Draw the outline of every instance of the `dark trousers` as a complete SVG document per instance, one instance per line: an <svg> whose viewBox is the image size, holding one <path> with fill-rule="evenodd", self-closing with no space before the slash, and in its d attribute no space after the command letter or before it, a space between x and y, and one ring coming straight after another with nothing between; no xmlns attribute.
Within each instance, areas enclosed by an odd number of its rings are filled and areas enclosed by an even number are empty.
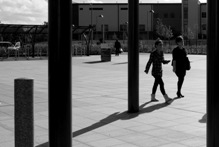
<svg viewBox="0 0 219 147"><path fill-rule="evenodd" d="M163 95L167 94L166 93L164 87L164 83L161 76L154 76L155 79L154 84L152 90L152 94L155 94L157 89L158 85L160 85L160 90Z"/></svg>
<svg viewBox="0 0 219 147"><path fill-rule="evenodd" d="M116 48L115 55L119 55L120 51L120 48Z"/></svg>
<svg viewBox="0 0 219 147"><path fill-rule="evenodd" d="M184 81L185 73L186 72L179 72L181 73L176 73L176 74L178 78L177 87L177 91L178 89L177 93L181 94L181 89Z"/></svg>

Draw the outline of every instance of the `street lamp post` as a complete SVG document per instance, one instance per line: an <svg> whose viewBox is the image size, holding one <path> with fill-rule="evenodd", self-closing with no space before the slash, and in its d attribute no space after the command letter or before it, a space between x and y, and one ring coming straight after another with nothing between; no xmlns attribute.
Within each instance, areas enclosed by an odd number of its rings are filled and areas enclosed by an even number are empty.
<svg viewBox="0 0 219 147"><path fill-rule="evenodd" d="M127 28L128 24L127 20L124 24L123 31L123 45L125 42L125 27L127 32L127 30L128 26Z"/></svg>
<svg viewBox="0 0 219 147"><path fill-rule="evenodd" d="M104 34L105 29L104 22L103 25L103 44L105 41L105 32Z"/></svg>
<svg viewBox="0 0 219 147"><path fill-rule="evenodd" d="M96 33L97 31L98 18L104 18L104 15L100 14L102 15L96 16ZM103 24L103 42L104 40L104 22Z"/></svg>
<svg viewBox="0 0 219 147"><path fill-rule="evenodd" d="M149 40L149 26L148 23L149 25L148 16L148 12L150 12L152 15L154 12L154 10L150 10L150 11L147 11L147 40Z"/></svg>
<svg viewBox="0 0 219 147"><path fill-rule="evenodd" d="M103 27L101 28L103 29L102 32L102 40L104 44L105 36L105 32L104 34L105 29L104 22L102 24ZM104 16L103 15L99 15L100 18L104 18Z"/></svg>
<svg viewBox="0 0 219 147"><path fill-rule="evenodd" d="M87 49L87 54L86 52L87 56L89 56L91 47L92 47L93 41L93 6L91 2L90 5L90 18L91 16L90 20L91 21L90 24L91 29L90 27L91 35L88 42Z"/></svg>
<svg viewBox="0 0 219 147"><path fill-rule="evenodd" d="M91 26L93 26L93 6L91 2L90 5L91 9L90 7L91 11L90 9L91 12ZM91 38L91 44L93 44L93 29L92 27Z"/></svg>

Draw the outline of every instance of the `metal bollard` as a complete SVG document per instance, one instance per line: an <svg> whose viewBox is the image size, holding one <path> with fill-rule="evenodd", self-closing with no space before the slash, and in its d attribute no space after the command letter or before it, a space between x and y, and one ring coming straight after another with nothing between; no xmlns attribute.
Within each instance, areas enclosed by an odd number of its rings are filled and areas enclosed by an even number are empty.
<svg viewBox="0 0 219 147"><path fill-rule="evenodd" d="M33 79L20 78L14 80L14 87L15 107L15 116L14 114L15 120L15 147L33 147L34 145L34 128L33 121L34 123L33 110Z"/></svg>

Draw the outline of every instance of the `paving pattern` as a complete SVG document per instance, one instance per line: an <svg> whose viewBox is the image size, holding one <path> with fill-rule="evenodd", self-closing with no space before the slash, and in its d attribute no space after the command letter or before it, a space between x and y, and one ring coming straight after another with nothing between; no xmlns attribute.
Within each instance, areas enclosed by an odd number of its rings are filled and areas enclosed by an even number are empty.
<svg viewBox="0 0 219 147"><path fill-rule="evenodd" d="M186 98L175 99L171 105L166 105L158 87L156 97L160 102L150 102L150 96L154 79L150 74L146 75L143 71L150 55L146 53L139 55L139 101L140 113L127 114L128 104L127 88L128 78L127 79L128 72L128 57L126 52L119 56L112 55L112 62L100 62L100 56L80 56L72 58L72 75L73 121L72 125L73 129L73 136L72 141L74 147L206 147L206 55L189 55L192 68L187 74L182 90ZM14 147L14 79L23 77L34 79L34 142L36 147L44 147L48 146L48 59L41 60L32 60L2 61L0 63L0 131L0 147ZM177 78L173 72L170 64L163 66L164 74L163 78L167 94L172 98L176 98L176 90ZM171 54L165 54L165 58L171 60Z"/></svg>

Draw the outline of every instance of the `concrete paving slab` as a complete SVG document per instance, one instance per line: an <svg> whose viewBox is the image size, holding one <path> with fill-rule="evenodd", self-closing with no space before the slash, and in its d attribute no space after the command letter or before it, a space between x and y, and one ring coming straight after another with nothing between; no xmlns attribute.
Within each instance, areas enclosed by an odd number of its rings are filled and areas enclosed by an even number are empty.
<svg viewBox="0 0 219 147"><path fill-rule="evenodd" d="M119 56L112 55L112 62L100 62L100 56L85 56L72 58L72 82L73 120L72 124L73 128L73 146L76 147L125 147L194 147L206 147L206 55L189 55L192 68L187 73L182 91L186 98L175 99L171 105L165 105L163 97L158 87L156 96L159 101L155 103L150 102L150 96L152 87L154 80L151 74L145 75L144 70L145 66L149 58L149 54L145 53L139 55L139 102L140 112L135 114L127 114L128 105L127 86L128 79L127 77L128 57L126 52ZM0 131L6 133L0 135L0 147L14 147L14 79L22 77L30 78L34 78L34 138L35 146L40 147L44 147L48 146L48 59L41 60L28 60L6 61L0 62L0 118ZM163 78L166 91L170 97L176 98L176 90L177 78L173 72L170 64L163 66L164 74ZM165 58L171 60L171 54L165 54Z"/></svg>

